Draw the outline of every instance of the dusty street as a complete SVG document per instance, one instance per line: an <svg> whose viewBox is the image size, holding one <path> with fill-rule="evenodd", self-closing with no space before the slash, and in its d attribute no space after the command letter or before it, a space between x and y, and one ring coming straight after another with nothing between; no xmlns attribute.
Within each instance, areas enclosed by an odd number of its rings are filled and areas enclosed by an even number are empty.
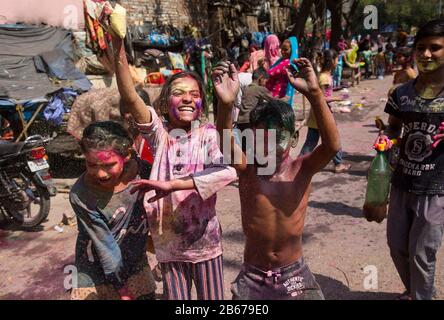
<svg viewBox="0 0 444 320"><path fill-rule="evenodd" d="M403 290L401 282L391 261L386 243L386 221L380 224L366 222L361 212L366 184L366 172L374 153L371 148L377 132L374 123L374 117L379 115L386 120L383 110L392 78L387 76L384 80L364 80L358 87L350 88L350 99L354 105L360 103L364 96L363 108L353 107L351 113L337 113L336 117L341 134L342 143L346 161L352 164L351 171L342 175L333 173L331 164L314 178L303 240L305 256L311 269L316 276L327 299L391 299ZM48 221L43 224L41 229L34 232L17 231L11 228L0 229L0 299L66 299L70 297L64 287L66 266L73 264L77 227L65 225L62 233L53 229L62 219L63 213L72 214L67 193L59 193L52 201L51 210ZM225 281L225 298L231 298L230 282L234 280L241 267L244 241L241 226L239 198L236 186L230 186L219 193L217 207L223 229ZM437 299L444 299L444 248L438 254L438 263L436 275ZM73 163L64 163L62 171L66 174L57 178L58 185L71 185L79 171ZM366 270L373 270L372 266L376 267L377 277L373 288L365 286ZM302 128L296 154L301 147L305 138L306 128ZM157 291L161 292L160 282Z"/></svg>

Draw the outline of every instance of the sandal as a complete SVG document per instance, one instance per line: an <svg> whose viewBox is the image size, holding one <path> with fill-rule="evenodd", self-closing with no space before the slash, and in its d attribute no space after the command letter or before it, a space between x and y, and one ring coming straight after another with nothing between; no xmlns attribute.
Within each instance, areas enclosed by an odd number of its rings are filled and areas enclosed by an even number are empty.
<svg viewBox="0 0 444 320"><path fill-rule="evenodd" d="M347 171L351 168L351 164L340 164L336 166L335 167L334 172L337 173L342 173Z"/></svg>

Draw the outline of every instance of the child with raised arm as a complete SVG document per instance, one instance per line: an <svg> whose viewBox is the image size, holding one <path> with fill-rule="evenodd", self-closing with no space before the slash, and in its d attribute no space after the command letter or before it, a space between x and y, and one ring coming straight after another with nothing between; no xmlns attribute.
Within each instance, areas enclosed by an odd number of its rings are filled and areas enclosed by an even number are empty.
<svg viewBox="0 0 444 320"><path fill-rule="evenodd" d="M191 300L191 289L193 281L196 287L198 299L223 299L223 279L221 230L215 209L217 191L236 179L236 172L233 168L223 164L223 157L218 147L217 131L213 125L200 123L199 119L206 107L205 94L202 82L196 74L189 72L184 72L171 76L164 86L157 105L163 119L159 117L153 108L145 105L134 90L131 80L122 40L113 37L117 83L123 102L135 121L154 154L154 162L149 181L142 181L134 185L134 189L147 191L144 202L157 259L161 266L165 298L175 300Z"/></svg>
<svg viewBox="0 0 444 320"><path fill-rule="evenodd" d="M248 159L235 143L231 131L231 112L238 88L238 81L235 67L222 62L213 70L213 80L220 104L220 112L217 122L218 132L230 133L223 138L230 139L233 163L239 174L239 185L241 204L242 225L246 240L244 255L244 264L240 273L232 285L233 299L323 299L323 295L319 286L304 260L302 246L302 236L312 177L327 164L340 148L339 137L333 116L329 110L312 66L306 58L294 60L299 69L301 78L295 78L294 74L287 73L290 83L310 101L318 124L322 142L312 153L294 159L289 156L292 141L295 136L295 117L292 108L282 101L273 101L260 104L250 113L250 122L256 147L262 143L264 154L268 156L266 166L275 160L276 170L272 172L263 172L264 162L257 151L253 159ZM242 154L239 159L235 154Z"/></svg>

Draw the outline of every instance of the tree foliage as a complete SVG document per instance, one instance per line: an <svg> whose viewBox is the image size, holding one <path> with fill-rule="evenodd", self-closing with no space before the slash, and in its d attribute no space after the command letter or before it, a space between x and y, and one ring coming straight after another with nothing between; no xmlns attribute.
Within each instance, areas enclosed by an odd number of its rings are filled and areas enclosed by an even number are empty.
<svg viewBox="0 0 444 320"><path fill-rule="evenodd" d="M440 17L439 6L439 0L370 0L360 0L359 7L357 10L359 13L355 18L353 22L357 27L360 32L365 33L363 29L363 13L365 5L375 5L378 9L378 21L379 29L385 25L394 24L407 31L410 31L412 27L418 27L431 20Z"/></svg>

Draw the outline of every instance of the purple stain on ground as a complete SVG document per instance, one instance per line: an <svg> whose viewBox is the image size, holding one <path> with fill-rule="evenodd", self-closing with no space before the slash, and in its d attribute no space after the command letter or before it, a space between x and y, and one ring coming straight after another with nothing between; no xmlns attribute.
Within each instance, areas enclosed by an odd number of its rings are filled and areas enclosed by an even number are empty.
<svg viewBox="0 0 444 320"><path fill-rule="evenodd" d="M17 283L17 293L10 293L3 296L2 298L6 300L28 299L31 300L60 299L69 299L69 295L64 287L64 282L68 274L63 272L66 265L74 265L74 256L63 258L54 255L48 256L49 268L47 265L32 273L32 277L27 279L26 285Z"/></svg>
<svg viewBox="0 0 444 320"><path fill-rule="evenodd" d="M22 251L25 247L29 246L31 242L37 239L43 235L41 233L27 232L17 232L1 231L0 229L0 247L14 249L18 251Z"/></svg>
<svg viewBox="0 0 444 320"><path fill-rule="evenodd" d="M49 255L51 248L50 246L42 245L38 245L40 246L36 246L27 250L23 253L26 256L34 256Z"/></svg>

